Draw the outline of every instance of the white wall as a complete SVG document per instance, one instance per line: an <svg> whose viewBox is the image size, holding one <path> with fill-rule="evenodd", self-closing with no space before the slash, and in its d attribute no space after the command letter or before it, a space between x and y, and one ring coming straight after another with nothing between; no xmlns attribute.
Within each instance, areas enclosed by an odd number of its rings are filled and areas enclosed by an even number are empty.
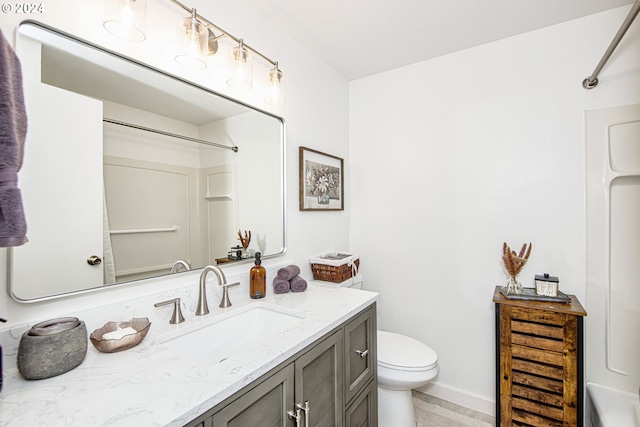
<svg viewBox="0 0 640 427"><path fill-rule="evenodd" d="M576 295L585 304L585 227L584 110L640 102L640 22L635 23L601 74L599 87L586 92L580 82L591 73L630 9L624 7L452 54L355 81L350 84L351 250L361 254L365 288L381 292L379 303L379 328L405 333L426 342L438 353L441 372L435 385L425 387L423 391L489 413L494 413L495 367L493 291L508 278L500 259L503 241L519 249L524 242L533 242L532 254L520 277L525 286L532 286L533 275L547 272L560 278L561 291Z"/></svg>
<svg viewBox="0 0 640 427"><path fill-rule="evenodd" d="M294 262L303 267L303 276L310 277L308 257L334 248L348 249L348 212L315 213L298 211L298 146L304 145L342 157L348 162L348 82L293 40L281 32L241 0L221 0L214 3L203 0L192 0L186 4L197 8L198 12L245 41L271 58L278 60L287 80L287 102L285 108L268 110L262 101L264 94L256 91L246 94L235 91L225 85L225 75L222 71L227 45L221 42L219 57L204 71L187 71L173 61L173 39L177 20L187 16L169 0L148 0L147 39L144 43L123 42L103 31L101 21L102 1L59 0L45 4L45 13L32 15L0 14L0 27L9 41L14 44L17 25L23 19L34 19L155 66L283 117L286 123L287 225L289 230L286 256L263 263L268 268L275 263ZM170 287L185 286L182 282L173 279L146 282L125 288L120 288L54 301L25 305L14 302L4 291L0 291L0 316L10 320L5 328L41 320L108 303L156 293ZM5 287L5 250L0 251L0 289ZM257 61L254 65L254 78L267 71L267 66ZM249 264L231 268L231 274L245 273L248 279ZM195 290L198 280L191 279ZM149 300L149 311L155 301Z"/></svg>

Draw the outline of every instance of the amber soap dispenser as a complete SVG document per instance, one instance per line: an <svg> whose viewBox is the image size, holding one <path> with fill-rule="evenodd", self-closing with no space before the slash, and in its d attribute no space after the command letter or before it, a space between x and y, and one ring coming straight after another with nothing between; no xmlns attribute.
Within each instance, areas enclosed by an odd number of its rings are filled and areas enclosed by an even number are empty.
<svg viewBox="0 0 640 427"><path fill-rule="evenodd" d="M261 264L261 253L256 251L255 258L255 265L251 268L250 273L250 298L255 299L263 298L266 294L266 270Z"/></svg>

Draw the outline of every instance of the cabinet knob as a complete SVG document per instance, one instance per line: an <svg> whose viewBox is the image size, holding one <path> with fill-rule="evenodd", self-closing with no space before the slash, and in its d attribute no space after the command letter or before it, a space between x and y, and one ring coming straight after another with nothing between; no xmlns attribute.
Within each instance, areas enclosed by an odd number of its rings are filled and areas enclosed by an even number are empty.
<svg viewBox="0 0 640 427"><path fill-rule="evenodd" d="M506 375L503 376L504 380L508 380L509 379L508 375L504 374Z"/></svg>
<svg viewBox="0 0 640 427"><path fill-rule="evenodd" d="M356 350L355 351L361 358L365 358L368 354L369 353L368 349L364 351Z"/></svg>
<svg viewBox="0 0 640 427"><path fill-rule="evenodd" d="M87 263L90 265L97 265L101 264L102 261L101 258L95 255L92 256L91 256L87 259Z"/></svg>

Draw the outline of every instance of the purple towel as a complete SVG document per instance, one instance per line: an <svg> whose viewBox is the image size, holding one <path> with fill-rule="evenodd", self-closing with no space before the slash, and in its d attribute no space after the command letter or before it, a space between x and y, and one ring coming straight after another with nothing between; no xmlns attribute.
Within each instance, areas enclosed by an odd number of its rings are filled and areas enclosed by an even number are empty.
<svg viewBox="0 0 640 427"><path fill-rule="evenodd" d="M292 292L302 292L306 290L307 288L307 283L305 279L304 280L301 276L297 276L290 280L290 287Z"/></svg>
<svg viewBox="0 0 640 427"><path fill-rule="evenodd" d="M294 265L290 265L286 267L284 267L279 269L277 273L277 277L284 280L290 280L300 274L300 269L298 266Z"/></svg>
<svg viewBox="0 0 640 427"><path fill-rule="evenodd" d="M290 283L288 280L284 280L276 277L273 282L273 286L274 294L281 294L288 293L290 290Z"/></svg>
<svg viewBox="0 0 640 427"><path fill-rule="evenodd" d="M17 185L18 178L17 173L22 164L24 153L23 149L27 130L27 119L22 84L22 72L19 59L0 30L0 247L18 246L27 242L26 233L27 228L24 213L21 193Z"/></svg>

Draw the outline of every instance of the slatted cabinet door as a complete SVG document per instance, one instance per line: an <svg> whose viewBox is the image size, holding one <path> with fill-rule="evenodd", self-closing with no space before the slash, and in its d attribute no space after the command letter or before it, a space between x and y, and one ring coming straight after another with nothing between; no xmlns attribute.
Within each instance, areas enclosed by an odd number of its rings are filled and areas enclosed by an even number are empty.
<svg viewBox="0 0 640 427"><path fill-rule="evenodd" d="M543 426L547 427L581 426L583 418L581 401L583 384L582 376L581 317L586 314L577 301L577 305L545 303L534 301L506 302L496 298L498 357L498 388L497 411L501 426Z"/></svg>
<svg viewBox="0 0 640 427"><path fill-rule="evenodd" d="M214 427L245 427L249 426L280 427L294 427L294 422L287 417L287 412L294 407L294 366L290 364L217 413L211 418L204 421L204 427L207 427L212 420Z"/></svg>
<svg viewBox="0 0 640 427"><path fill-rule="evenodd" d="M295 397L296 403L304 404L304 402L309 402L309 424L302 423L303 427L342 427L344 410L343 405L343 331L339 330L296 360L295 365Z"/></svg>

